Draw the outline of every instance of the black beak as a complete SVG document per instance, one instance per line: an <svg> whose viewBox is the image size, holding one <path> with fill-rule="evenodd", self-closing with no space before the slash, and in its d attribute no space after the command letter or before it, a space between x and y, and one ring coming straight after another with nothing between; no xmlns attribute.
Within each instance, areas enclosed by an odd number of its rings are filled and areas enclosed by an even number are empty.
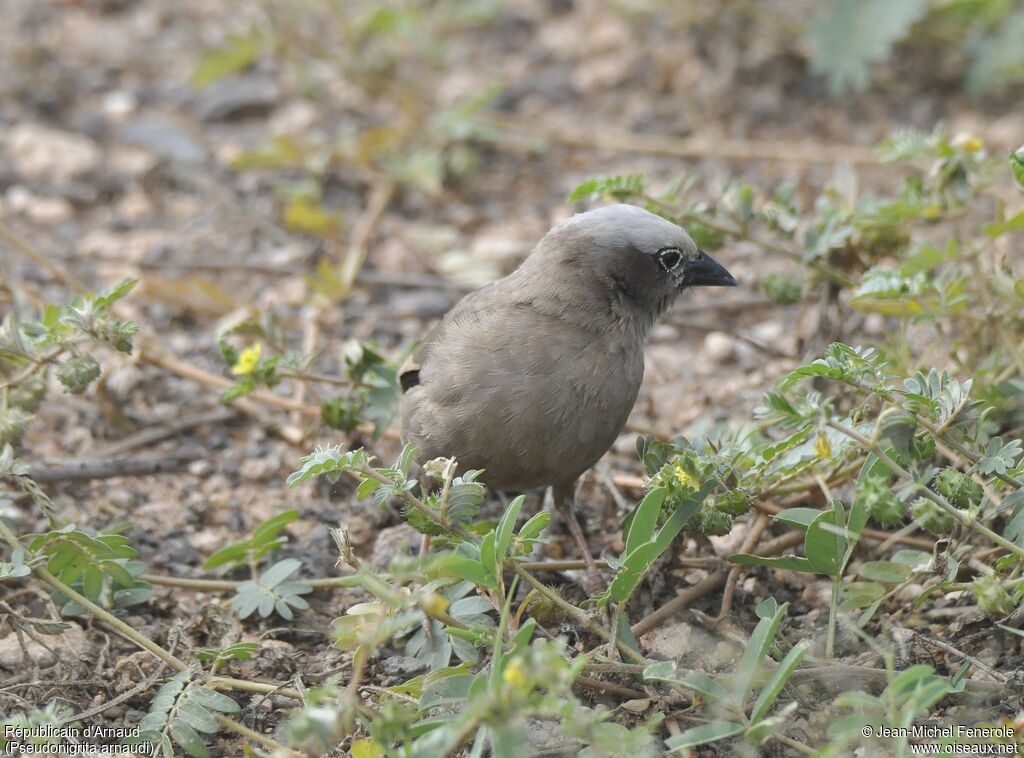
<svg viewBox="0 0 1024 758"><path fill-rule="evenodd" d="M736 286L737 282L731 274L721 265L701 250L698 257L685 267L685 281L687 286Z"/></svg>

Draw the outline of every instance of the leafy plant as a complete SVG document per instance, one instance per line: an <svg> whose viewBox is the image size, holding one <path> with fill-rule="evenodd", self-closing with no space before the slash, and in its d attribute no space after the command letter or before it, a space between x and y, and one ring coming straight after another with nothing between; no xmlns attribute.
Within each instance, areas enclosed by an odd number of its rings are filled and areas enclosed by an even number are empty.
<svg viewBox="0 0 1024 758"><path fill-rule="evenodd" d="M47 570L66 584L79 591L88 599L105 607L121 607L146 602L152 595L152 586L136 577L146 569L144 565L134 559L139 555L125 536L114 533L91 535L73 525L38 535L33 535L29 545L29 551L49 556L46 566ZM63 611L67 615L82 615L86 611L77 604L66 600Z"/></svg>
<svg viewBox="0 0 1024 758"><path fill-rule="evenodd" d="M26 555L24 550L19 548L12 553L10 562L0 561L0 580L18 578L30 575L31 571L30 566L25 563Z"/></svg>
<svg viewBox="0 0 1024 758"><path fill-rule="evenodd" d="M812 70L828 75L830 89L835 96L848 89L863 90L869 82L869 64L887 59L895 42L907 35L912 25L923 17L927 10L927 0L898 0L892 3L885 0L868 0L862 3L855 0L829 0L824 11L808 29L806 38L814 46L815 54L811 61Z"/></svg>
<svg viewBox="0 0 1024 758"><path fill-rule="evenodd" d="M139 329L135 323L116 319L110 313L110 307L131 292L138 280L126 280L100 294L76 298L68 305L45 305L38 319L22 320L9 313L0 324L0 385L3 401L0 405L0 449L7 444L17 447L46 395L48 373L51 366L56 366L56 376L67 392L81 395L100 376L101 366L92 351L103 346L124 353L131 353L133 339Z"/></svg>
<svg viewBox="0 0 1024 758"><path fill-rule="evenodd" d="M374 424L374 437L379 438L394 418L401 398L401 389L398 381L397 370L409 348L395 360L389 362L373 345L350 341L343 346L343 359L349 384L344 394L333 397L321 406L321 418L327 426L347 432L352 431L359 422L366 421Z"/></svg>
<svg viewBox="0 0 1024 758"><path fill-rule="evenodd" d="M880 695L874 696L862 691L854 691L841 694L834 703L837 707L855 713L839 717L828 728L829 743L824 755L840 755L856 744L876 749L883 744L885 750L899 756L912 754L909 738L913 721L926 713L947 694L960 691L964 688L963 674L966 669L961 669L951 681L936 675L931 666L921 664L912 666L898 673L892 671L890 659L889 683Z"/></svg>
<svg viewBox="0 0 1024 758"><path fill-rule="evenodd" d="M130 739L127 744L152 744L165 758L174 758L174 744L194 758L204 758L210 754L201 734L215 734L220 728L218 715L224 713L237 713L240 709L237 703L229 697L199 684L189 671L182 671L167 680L161 687L151 702L148 714L139 722L139 736Z"/></svg>
<svg viewBox="0 0 1024 758"><path fill-rule="evenodd" d="M855 505L847 516L841 503L833 499L832 508L822 511L805 508L791 508L777 515L775 519L805 531L804 547L805 557L791 555L774 558L769 558L740 553L731 555L728 562L739 565L756 565L826 575L832 580L832 599L830 610L826 655L832 658L842 574L853 553L859 534L867 519L866 509Z"/></svg>
<svg viewBox="0 0 1024 758"><path fill-rule="evenodd" d="M344 390L320 403L320 419L329 427L347 432L353 431L362 423L373 423L375 438L379 437L391 422L397 410L401 395L397 377L397 367L404 358L405 352L392 362L386 359L375 346L352 341L346 343L342 350L344 377L332 377L311 372L310 368L316 357L293 355L281 352L264 354L263 342L257 341L239 351L223 338L220 343L221 356L235 379L235 384L224 391L222 397L226 402L236 399L263 387L273 388L286 379L342 385ZM273 333L267 325L246 324L244 330L280 340L282 336Z"/></svg>
<svg viewBox="0 0 1024 758"><path fill-rule="evenodd" d="M51 700L42 708L34 709L28 712L15 712L0 721L0 748L10 751L12 742L24 745L30 745L38 749L46 747L56 749L63 741L58 729L73 713L69 707L60 704L55 700Z"/></svg>
<svg viewBox="0 0 1024 758"><path fill-rule="evenodd" d="M243 620L256 611L264 618L275 612L287 621L293 618L293 609L305 610L309 607L308 602L301 596L312 592L312 588L306 583L299 581L285 581L302 567L299 559L285 559L275 563L250 580L242 582L231 602L232 607Z"/></svg>
<svg viewBox="0 0 1024 758"><path fill-rule="evenodd" d="M946 47L959 46L963 55L970 60L964 77L966 89L973 97L981 97L997 87L1020 82L1024 74L1024 55L1018 43L1024 33L1024 13L1012 3L1001 0L954 0L950 2L929 2L925 0L866 0L828 0L808 27L805 36L813 51L811 66L813 71L826 75L833 95L840 95L850 90L864 90L871 80L870 65L890 59L897 43L926 49L938 40Z"/></svg>
<svg viewBox="0 0 1024 758"><path fill-rule="evenodd" d="M203 567L209 569L225 566L255 566L270 553L279 549L287 542L287 538L280 534L285 527L299 518L299 511L289 510L272 517L255 528L250 537L239 541L217 551L208 558Z"/></svg>
<svg viewBox="0 0 1024 758"><path fill-rule="evenodd" d="M705 723L666 740L665 746L674 752L742 735L758 746L773 738L779 739L780 728L797 704L791 703L773 716L767 715L808 650L810 643L805 640L792 647L774 668L760 689L757 699L749 710L747 702L759 679L768 666L780 626L789 604L778 605L771 599L760 604L757 609L761 619L753 631L734 675L722 685L703 674L693 674L682 679L676 679L674 661L652 664L643 670L644 680L673 682L699 693L728 716Z"/></svg>
<svg viewBox="0 0 1024 758"><path fill-rule="evenodd" d="M211 663L211 672L215 674L233 660L246 661L250 660L259 652L259 644L251 642L239 642L222 649L215 649L211 648L196 650L194 655L201 663Z"/></svg>

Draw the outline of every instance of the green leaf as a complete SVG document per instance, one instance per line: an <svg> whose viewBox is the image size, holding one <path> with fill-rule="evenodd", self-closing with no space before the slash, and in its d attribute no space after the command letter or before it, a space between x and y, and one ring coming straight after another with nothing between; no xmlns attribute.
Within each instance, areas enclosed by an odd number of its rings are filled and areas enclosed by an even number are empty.
<svg viewBox="0 0 1024 758"><path fill-rule="evenodd" d="M704 745L734 736L743 732L745 728L742 724L728 721L713 721L687 730L681 734L670 738L665 741L665 745L672 751L681 750Z"/></svg>
<svg viewBox="0 0 1024 758"><path fill-rule="evenodd" d="M862 90L867 86L869 79L868 65L885 59L889 54L893 44L907 34L913 24L925 15L928 7L926 0L829 0L820 4L823 8L818 18L811 22L806 36L814 50L811 65L812 70L828 77L830 91L834 97L849 89Z"/></svg>
<svg viewBox="0 0 1024 758"><path fill-rule="evenodd" d="M789 525L805 531L814 519L823 512L815 508L795 507L782 511L774 516L775 520L781 523Z"/></svg>
<svg viewBox="0 0 1024 758"><path fill-rule="evenodd" d="M820 514L810 523L805 539L805 552L813 567L815 572L829 576L836 576L840 574L842 562L846 548L846 541L843 535L845 526L831 510Z"/></svg>
<svg viewBox="0 0 1024 758"><path fill-rule="evenodd" d="M495 549L495 533L492 531L485 535L481 542L479 547L480 559L481 564L491 573L497 577L500 573L500 567Z"/></svg>
<svg viewBox="0 0 1024 758"><path fill-rule="evenodd" d="M652 540L660 512L668 493L667 489L663 487L657 487L647 493L634 512L625 540L625 551L627 555L643 544Z"/></svg>
<svg viewBox="0 0 1024 758"><path fill-rule="evenodd" d="M203 686L193 685L189 690L189 699L199 704L204 707L226 713L235 713L240 711L240 707L235 700L228 696Z"/></svg>
<svg viewBox="0 0 1024 758"><path fill-rule="evenodd" d="M272 517L258 526L252 533L252 542L256 545L263 544L273 539L286 525L299 519L299 511L295 510L289 510Z"/></svg>
<svg viewBox="0 0 1024 758"><path fill-rule="evenodd" d="M528 618L512 638L512 644L513 654L517 652L522 653L528 646L537 627L536 619Z"/></svg>
<svg viewBox="0 0 1024 758"><path fill-rule="evenodd" d="M93 301L95 307L99 309L107 309L115 302L123 298L129 294L140 281L137 279L126 279L95 297Z"/></svg>
<svg viewBox="0 0 1024 758"><path fill-rule="evenodd" d="M1024 188L1024 145L1011 155L1010 160L1011 171L1019 186Z"/></svg>
<svg viewBox="0 0 1024 758"><path fill-rule="evenodd" d="M784 602L778 609L772 618L760 620L751 635L734 675L732 685L733 703L741 709L753 686L755 678L769 652L779 627L789 605Z"/></svg>
<svg viewBox="0 0 1024 758"><path fill-rule="evenodd" d="M223 46L208 51L204 54L189 80L191 85L196 88L201 88L231 74L241 71L253 63L262 53L264 42L258 31L254 30L245 35L234 34L229 36L227 41Z"/></svg>
<svg viewBox="0 0 1024 758"><path fill-rule="evenodd" d="M362 448L353 451L342 452L340 445L335 445L328 448L317 447L313 453L302 458L302 468L288 476L287 483L289 487L295 486L300 483L321 474L337 476L344 470L369 464L371 459Z"/></svg>
<svg viewBox="0 0 1024 758"><path fill-rule="evenodd" d="M216 733L219 729L219 725L217 719L207 710L200 704L187 699L180 703L177 709L177 715L197 731L211 734Z"/></svg>
<svg viewBox="0 0 1024 758"><path fill-rule="evenodd" d="M494 573L479 560L475 560L467 556L459 554L450 554L439 559L433 564L436 570L443 576L452 576L470 581L475 584L489 588L497 588L498 580Z"/></svg>
<svg viewBox="0 0 1024 758"><path fill-rule="evenodd" d="M689 491L674 496L672 502L676 503L675 508L658 531L654 538L658 548L659 556L671 544L714 488L714 481L709 481L704 483L698 492Z"/></svg>
<svg viewBox="0 0 1024 758"><path fill-rule="evenodd" d="M866 502L861 498L855 498L851 506L849 515L847 521L847 532L851 543L856 543L860 538L860 534L867 522L871 514Z"/></svg>
<svg viewBox="0 0 1024 758"><path fill-rule="evenodd" d="M301 567L301 560L290 558L279 561L263 572L260 576L260 583L267 588L274 588L295 572Z"/></svg>
<svg viewBox="0 0 1024 758"><path fill-rule="evenodd" d="M922 550L902 549L892 555L892 561L906 566L913 571L925 571L931 562L932 558L931 554Z"/></svg>
<svg viewBox="0 0 1024 758"><path fill-rule="evenodd" d="M996 237L1014 231L1018 231L1024 229L1024 211L1018 213L1010 218L998 223L986 227L985 232L988 236Z"/></svg>
<svg viewBox="0 0 1024 758"><path fill-rule="evenodd" d="M292 618L292 608L305 609L310 606L300 595L311 593L313 588L301 581L285 582L287 578L301 567L301 562L296 559L286 559L278 562L262 573L257 579L246 581L240 584L231 604L241 619L246 618L257 610L261 617L266 617L275 611L288 621Z"/></svg>
<svg viewBox="0 0 1024 758"><path fill-rule="evenodd" d="M755 607L755 615L760 619L773 618L778 609L779 605L774 597L770 596L758 603Z"/></svg>
<svg viewBox="0 0 1024 758"><path fill-rule="evenodd" d="M609 589L611 597L620 603L625 603L637 587L645 572L669 546L700 506L707 494L713 488L713 483L709 482L704 484L699 492L689 492L674 497L679 503L651 541L639 545L626 555L618 572ZM664 495L656 495L653 501L647 502L659 487L645 498L641 505L648 504L642 512L639 506L636 513L642 522L637 527L635 516L630 528L630 537L634 529L645 530L651 527L650 513L656 503L660 508L659 499L664 501Z"/></svg>
<svg viewBox="0 0 1024 758"><path fill-rule="evenodd" d="M529 519L520 529L517 537L518 543L523 543L520 549L528 549L528 545L533 541L538 539L541 533L549 526L551 519L551 514L547 511L541 511Z"/></svg>
<svg viewBox="0 0 1024 758"><path fill-rule="evenodd" d="M285 544L286 540L277 536L285 526L299 518L299 511L289 510L270 518L255 528L250 538L232 544L214 552L203 566L208 569L228 564L255 563L268 554Z"/></svg>
<svg viewBox="0 0 1024 758"><path fill-rule="evenodd" d="M678 682L676 675L677 665L674 660L666 660L650 664L644 668L642 675L643 679L649 681L653 680L671 682Z"/></svg>
<svg viewBox="0 0 1024 758"><path fill-rule="evenodd" d="M509 547L512 541L515 525L525 499L521 494L512 501L499 523L495 531L494 549L495 557L495 574L501 571L501 563L508 557Z"/></svg>
<svg viewBox="0 0 1024 758"><path fill-rule="evenodd" d="M806 640L800 640L789 652L776 668L769 680L762 689L760 694L751 712L751 721L755 723L761 720L767 713L810 647L810 643Z"/></svg>
<svg viewBox="0 0 1024 758"><path fill-rule="evenodd" d="M99 600L103 587L104 579L103 573L96 569L90 568L86 568L83 574L82 594L91 600L95 601Z"/></svg>
<svg viewBox="0 0 1024 758"><path fill-rule="evenodd" d="M577 185L568 196L567 203L574 203L589 198L598 193L599 179L589 179Z"/></svg>
<svg viewBox="0 0 1024 758"><path fill-rule="evenodd" d="M729 691L704 674L699 672L693 672L687 676L681 681L682 685L702 695L710 701L720 703L727 703L730 699L730 695Z"/></svg>
<svg viewBox="0 0 1024 758"><path fill-rule="evenodd" d="M858 571L859 575L868 580L882 583L897 584L907 579L912 575L912 571L906 564L892 561L871 561L863 564Z"/></svg>
<svg viewBox="0 0 1024 758"><path fill-rule="evenodd" d="M172 718L168 724L168 731L171 737L186 753L194 758L209 758L209 752L201 737L187 722L180 718Z"/></svg>
<svg viewBox="0 0 1024 758"><path fill-rule="evenodd" d="M246 539L245 541L231 545L214 552L204 564L204 568L209 569L215 568L230 563L241 563L245 561L250 542Z"/></svg>
<svg viewBox="0 0 1024 758"><path fill-rule="evenodd" d="M420 709L424 710L444 705L453 705L464 703L470 688L479 675L455 673L425 684L419 702Z"/></svg>
<svg viewBox="0 0 1024 758"><path fill-rule="evenodd" d="M853 582L840 587L840 610L849 611L869 606L879 601L885 594L885 587L881 584L870 582Z"/></svg>
<svg viewBox="0 0 1024 758"><path fill-rule="evenodd" d="M573 203L590 198L610 197L621 202L643 194L645 188L642 174L590 179L578 185L568 197L568 202Z"/></svg>
<svg viewBox="0 0 1024 758"><path fill-rule="evenodd" d="M611 597L619 603L623 603L630 597L642 578L644 573L657 558L660 553L658 544L652 540L634 549L622 562L622 566L611 583L609 590Z"/></svg>

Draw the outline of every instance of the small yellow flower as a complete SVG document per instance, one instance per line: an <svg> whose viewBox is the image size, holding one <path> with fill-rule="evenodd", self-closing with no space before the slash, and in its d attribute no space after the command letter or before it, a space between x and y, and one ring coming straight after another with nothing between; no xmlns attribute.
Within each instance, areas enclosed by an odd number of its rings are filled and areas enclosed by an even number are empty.
<svg viewBox="0 0 1024 758"><path fill-rule="evenodd" d="M356 740L352 742L350 753L353 758L381 758L384 754L383 750L377 742L372 738L363 738L365 739Z"/></svg>
<svg viewBox="0 0 1024 758"><path fill-rule="evenodd" d="M984 144L982 140L976 136L964 133L960 133L953 138L952 144L957 147L968 153L973 153L978 152L984 148Z"/></svg>
<svg viewBox="0 0 1024 758"><path fill-rule="evenodd" d="M820 433L815 437L814 444L814 453L820 458L827 458L831 457L832 453L831 445L827 437L824 434Z"/></svg>
<svg viewBox="0 0 1024 758"><path fill-rule="evenodd" d="M428 615L437 616L447 611L449 604L447 599L441 594L432 592L426 595L421 602L421 607Z"/></svg>
<svg viewBox="0 0 1024 758"><path fill-rule="evenodd" d="M514 686L519 686L526 682L526 678L522 666L522 660L518 656L508 663L503 672L503 681Z"/></svg>
<svg viewBox="0 0 1024 758"><path fill-rule="evenodd" d="M680 465L676 465L674 471L676 480L683 486L695 490L699 490L699 483L692 477L684 471Z"/></svg>
<svg viewBox="0 0 1024 758"><path fill-rule="evenodd" d="M251 373L256 367L260 361L262 350L262 344L258 342L249 347L245 348L239 356L238 360L231 369L232 374L237 375L245 375Z"/></svg>

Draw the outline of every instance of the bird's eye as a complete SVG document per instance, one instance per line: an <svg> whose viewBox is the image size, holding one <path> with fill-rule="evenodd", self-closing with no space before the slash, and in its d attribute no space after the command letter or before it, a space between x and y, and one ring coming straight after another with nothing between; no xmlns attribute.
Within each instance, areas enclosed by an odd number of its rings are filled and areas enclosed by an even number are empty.
<svg viewBox="0 0 1024 758"><path fill-rule="evenodd" d="M658 261L660 266L666 271L672 271L679 266L682 260L682 256L679 250L672 248L666 248L658 252Z"/></svg>

